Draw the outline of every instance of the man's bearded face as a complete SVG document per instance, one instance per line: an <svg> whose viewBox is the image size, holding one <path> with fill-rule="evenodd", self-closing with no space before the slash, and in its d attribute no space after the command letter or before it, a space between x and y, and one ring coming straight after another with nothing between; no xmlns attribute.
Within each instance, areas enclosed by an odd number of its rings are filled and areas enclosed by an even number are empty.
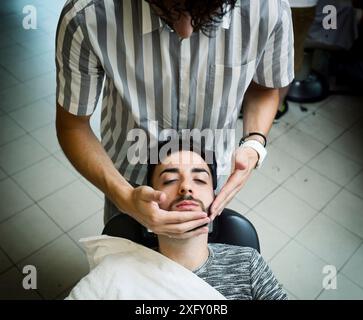
<svg viewBox="0 0 363 320"><path fill-rule="evenodd" d="M152 179L152 187L156 190L163 191L166 195L166 201L160 204L160 208L169 211L201 211L208 212L210 206L213 201L214 197L212 177L209 167L200 155L194 152L188 151L181 151L173 153L165 158L160 164L155 167Z"/></svg>

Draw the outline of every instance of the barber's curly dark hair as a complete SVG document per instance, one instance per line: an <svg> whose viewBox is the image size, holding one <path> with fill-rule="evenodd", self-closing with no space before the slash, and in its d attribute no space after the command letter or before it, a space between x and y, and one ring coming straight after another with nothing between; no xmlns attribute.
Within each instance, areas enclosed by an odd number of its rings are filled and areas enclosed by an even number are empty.
<svg viewBox="0 0 363 320"><path fill-rule="evenodd" d="M233 10L236 4L237 0L187 0L183 1L177 0L145 0L149 3L157 8L161 12L160 17L169 23L178 20L183 12L188 12L191 16L191 23L194 31L202 31L205 35L210 36L215 30L221 22L224 16L231 10Z"/></svg>

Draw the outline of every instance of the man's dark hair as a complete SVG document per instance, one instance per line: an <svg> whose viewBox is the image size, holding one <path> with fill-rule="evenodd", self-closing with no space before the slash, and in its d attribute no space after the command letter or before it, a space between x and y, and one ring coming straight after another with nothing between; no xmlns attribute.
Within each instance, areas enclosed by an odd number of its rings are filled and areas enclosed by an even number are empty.
<svg viewBox="0 0 363 320"><path fill-rule="evenodd" d="M181 151L190 151L195 152L200 155L202 159L206 162L210 170L213 184L213 190L216 190L217 186L217 164L214 152L205 148L203 144L198 144L192 141L193 139L188 140L178 139L169 140L159 141L157 146L157 150L154 149L149 152L157 152L158 156L158 163L151 162L151 158L149 155L147 166L147 185L152 186L152 177L156 166L161 163L164 159L160 158L160 151L162 147L171 142L175 146L176 142L178 145L174 148L168 148L165 156L171 156L172 151L176 150ZM207 161L209 157L213 161Z"/></svg>
<svg viewBox="0 0 363 320"><path fill-rule="evenodd" d="M166 0L145 0L149 3L155 6L161 12L160 16L164 21L171 22L177 21L182 13L188 12L191 17L191 22L192 26L195 31L202 31L205 35L210 36L215 30L221 22L224 16L235 7L237 0L187 0L183 1L177 0L173 1L171 6L166 6Z"/></svg>

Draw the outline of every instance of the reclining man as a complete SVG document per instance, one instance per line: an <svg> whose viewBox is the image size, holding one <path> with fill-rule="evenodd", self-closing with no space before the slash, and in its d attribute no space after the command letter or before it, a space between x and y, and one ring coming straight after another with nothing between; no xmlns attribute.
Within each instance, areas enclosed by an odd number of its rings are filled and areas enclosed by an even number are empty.
<svg viewBox="0 0 363 320"><path fill-rule="evenodd" d="M199 220L199 226L195 228L195 221L188 232L194 233L193 237L173 238L169 235L157 235L159 247L155 249L165 256L190 270L222 294L225 298L233 300L284 300L288 297L281 287L268 266L258 252L252 248L214 243L208 244L208 225L210 221L208 217ZM142 192L157 190L161 193L159 204L160 208L169 211L203 211L207 213L214 199L214 188L216 184L216 162L206 164L206 153L190 144L185 148L185 144L179 141L179 149L169 148L164 157L160 156L158 164L148 164L148 182L150 186L144 186ZM157 148L161 149L163 142Z"/></svg>

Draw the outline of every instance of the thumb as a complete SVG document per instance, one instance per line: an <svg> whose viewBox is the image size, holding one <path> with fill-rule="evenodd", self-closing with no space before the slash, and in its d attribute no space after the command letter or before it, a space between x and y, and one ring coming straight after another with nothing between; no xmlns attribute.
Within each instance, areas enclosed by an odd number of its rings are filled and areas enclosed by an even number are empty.
<svg viewBox="0 0 363 320"><path fill-rule="evenodd" d="M163 192L154 190L152 187L147 186L143 186L141 191L140 198L141 200L149 202L153 201L158 202L164 201L165 199L165 195Z"/></svg>
<svg viewBox="0 0 363 320"><path fill-rule="evenodd" d="M164 201L165 201L166 196L164 192L160 191L154 191L154 200L152 201L155 201L159 203L160 203Z"/></svg>

